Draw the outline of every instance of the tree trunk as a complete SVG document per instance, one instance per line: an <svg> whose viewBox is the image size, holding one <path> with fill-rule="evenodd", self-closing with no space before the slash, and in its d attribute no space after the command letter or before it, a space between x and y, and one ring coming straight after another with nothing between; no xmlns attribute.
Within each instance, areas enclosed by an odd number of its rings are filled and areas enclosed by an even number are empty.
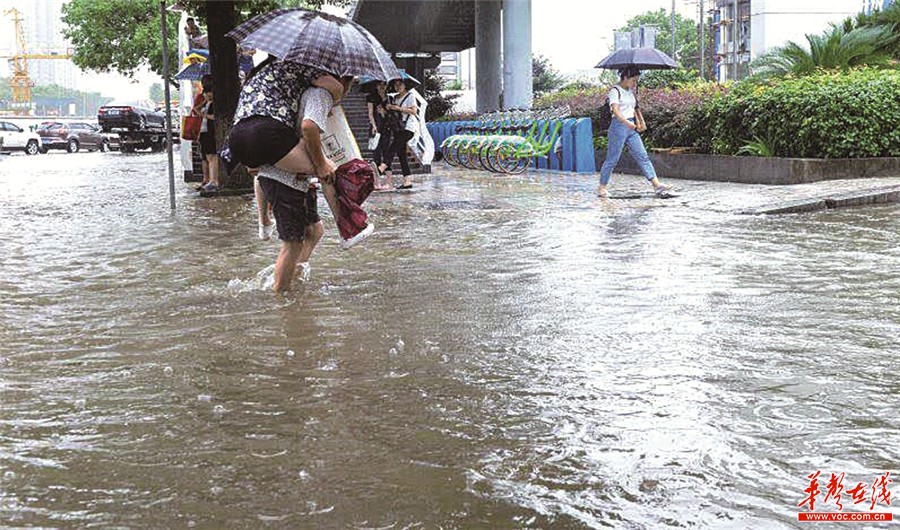
<svg viewBox="0 0 900 530"><path fill-rule="evenodd" d="M236 6L235 2L206 0L205 4L206 10L211 70L214 86L216 133L217 146L221 149L231 128L240 89L238 74L237 49L236 43L225 34L235 27L237 18ZM252 188L252 180L244 168L236 169L230 176L224 174L224 168L220 163L220 181L225 188Z"/></svg>

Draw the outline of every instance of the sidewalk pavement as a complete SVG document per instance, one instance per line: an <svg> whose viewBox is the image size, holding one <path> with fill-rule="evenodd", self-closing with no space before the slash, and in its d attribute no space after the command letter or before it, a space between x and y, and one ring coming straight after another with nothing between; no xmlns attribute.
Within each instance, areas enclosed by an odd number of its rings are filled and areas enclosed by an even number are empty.
<svg viewBox="0 0 900 530"><path fill-rule="evenodd" d="M888 178L852 179L824 181L793 185L763 185L661 178L661 182L673 187L680 197L664 200L668 204L684 204L693 207L725 212L743 212L791 202L818 199L840 195L883 192L885 188L900 189L900 175ZM481 182L492 185L503 183L520 182L524 184L550 184L563 187L569 196L564 199L567 204L573 201L598 201L595 195L600 173L584 174L544 170L529 170L519 175L505 175L452 167L444 163L435 163L432 168L431 180L443 177ZM615 173L609 186L609 194L612 201L637 204L660 200L653 197L651 187L644 177ZM641 194L639 199L615 199L615 196Z"/></svg>

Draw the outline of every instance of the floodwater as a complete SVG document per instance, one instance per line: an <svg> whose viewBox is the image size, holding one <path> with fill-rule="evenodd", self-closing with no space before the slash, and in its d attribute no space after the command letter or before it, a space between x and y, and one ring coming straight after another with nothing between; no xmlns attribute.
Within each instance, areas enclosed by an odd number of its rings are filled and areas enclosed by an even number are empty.
<svg viewBox="0 0 900 530"><path fill-rule="evenodd" d="M825 496L828 475L846 473L844 488L873 481L900 461L897 364L900 338L900 207L892 205L780 216L745 216L732 211L771 189L723 184L677 183L685 192L679 199L596 202L593 179L549 174L508 177L445 170L418 183L419 193L374 195L367 204L378 230L364 245L342 253L331 220L313 262L312 279L282 300L261 287L257 274L273 262L278 243L256 241L255 213L250 198L198 199L179 182L176 214L170 213L164 154L53 153L0 159L0 526L62 528L345 528L359 529L584 528L810 528L796 520L812 472L823 472L815 511L839 511ZM868 512L871 503L853 504L845 492L844 512ZM620 177L617 185L638 187L641 182ZM880 501L873 511L895 512Z"/></svg>

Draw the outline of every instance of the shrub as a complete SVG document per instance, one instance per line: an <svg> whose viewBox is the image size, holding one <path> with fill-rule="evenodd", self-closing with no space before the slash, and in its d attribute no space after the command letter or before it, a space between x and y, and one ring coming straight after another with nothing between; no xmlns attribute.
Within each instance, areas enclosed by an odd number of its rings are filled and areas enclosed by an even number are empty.
<svg viewBox="0 0 900 530"><path fill-rule="evenodd" d="M710 121L711 148L713 153L734 154L753 137L771 139L775 156L823 158L844 158L900 156L900 72L861 69L845 73L831 72L796 78L787 78L767 84L741 83L726 96L714 99L705 107L706 116Z"/></svg>
<svg viewBox="0 0 900 530"><path fill-rule="evenodd" d="M539 97L535 101L534 108L539 109L569 105L573 117L591 117L594 136L605 135L605 130L609 126L604 127L600 118L600 112L608 91L608 87L590 86L586 88L576 87L570 87L557 92Z"/></svg>
<svg viewBox="0 0 900 530"><path fill-rule="evenodd" d="M702 140L707 134L709 123L703 109L705 103L724 91L723 87L714 83L698 82L684 85L677 89L640 90L638 95L642 113L648 125L648 130L643 137L657 147L677 147L684 146L703 147Z"/></svg>
<svg viewBox="0 0 900 530"><path fill-rule="evenodd" d="M425 119L429 122L436 121L450 112L460 95L458 94L451 95L441 93L445 88L446 81L432 69L425 72L422 90L428 103Z"/></svg>
<svg viewBox="0 0 900 530"><path fill-rule="evenodd" d="M705 153L735 155L755 139L762 139L773 155L783 157L844 158L900 156L900 71L862 68L843 72L821 72L805 77L787 77L772 81L750 80L731 85L697 82L676 85L675 89L640 89L639 100L649 128L644 135L645 143L658 147L692 146ZM606 135L608 124L600 122L600 112L608 92L608 87L572 88L537 98L535 108L570 105L574 116L592 118L595 139Z"/></svg>
<svg viewBox="0 0 900 530"><path fill-rule="evenodd" d="M438 118L432 121L438 122L453 121L472 121L477 119L476 113L472 112L461 112L455 113L447 114Z"/></svg>
<svg viewBox="0 0 900 530"><path fill-rule="evenodd" d="M668 70L648 70L644 71L640 79L640 85L645 88L651 89L664 88L676 88L680 85L693 82L699 80L699 75L697 71L689 70L682 68Z"/></svg>

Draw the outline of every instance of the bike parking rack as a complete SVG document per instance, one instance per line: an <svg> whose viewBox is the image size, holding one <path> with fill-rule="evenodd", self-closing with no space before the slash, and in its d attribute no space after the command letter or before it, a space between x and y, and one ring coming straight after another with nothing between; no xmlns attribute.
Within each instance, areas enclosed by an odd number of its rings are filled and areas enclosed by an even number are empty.
<svg viewBox="0 0 900 530"><path fill-rule="evenodd" d="M567 107L532 111L516 109L490 113L480 116L478 120L428 123L428 129L449 164L470 169L482 169L498 173L521 173L530 167L581 173L595 173L596 169L593 145L592 124L590 118L571 118Z"/></svg>

